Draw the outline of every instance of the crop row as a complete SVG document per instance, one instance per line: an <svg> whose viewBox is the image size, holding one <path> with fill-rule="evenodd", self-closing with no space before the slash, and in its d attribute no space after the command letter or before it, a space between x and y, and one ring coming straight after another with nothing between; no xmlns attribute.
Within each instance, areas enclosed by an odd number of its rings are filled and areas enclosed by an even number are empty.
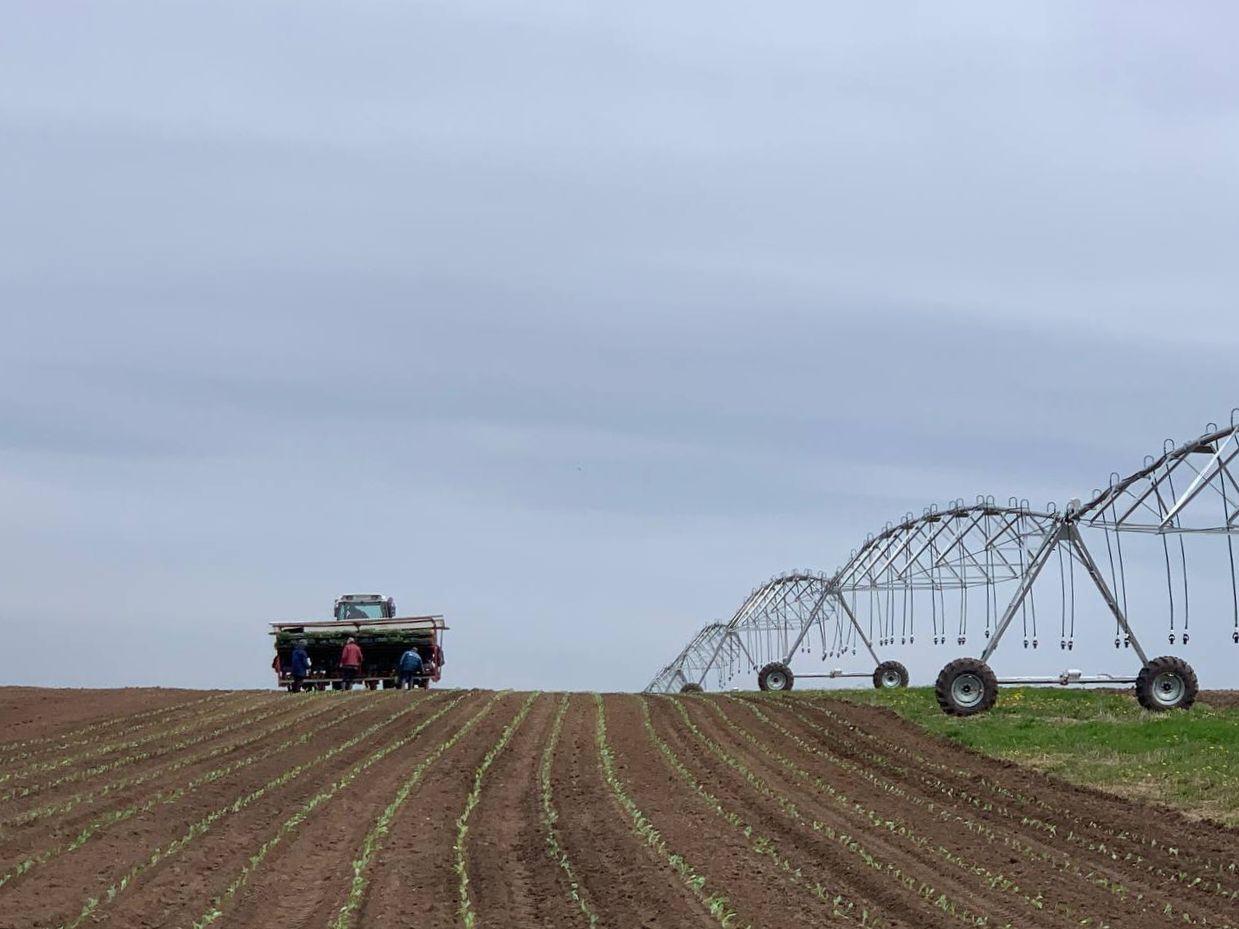
<svg viewBox="0 0 1239 929"><path fill-rule="evenodd" d="M737 915L723 892L708 889L706 877L698 872L682 855L673 851L633 799L616 770L615 759L608 740L605 708L601 695L595 693L596 709L595 742L605 781L622 811L629 817L631 830L669 866L694 896L724 929L732 925Z"/></svg>
<svg viewBox="0 0 1239 929"><path fill-rule="evenodd" d="M1169 843L1157 834L1140 834L1126 827L1116 830L1099 821L1084 818L1073 808L1053 804L1044 797L1023 792L994 781L976 770L968 770L929 759L907 746L879 742L874 736L839 716L829 706L817 701L776 699L770 702L787 706L804 705L822 714L838 726L844 727L857 739L866 741L927 768L983 789L999 799L996 809L1003 815L1013 816L1056 837L1078 836L1086 842L1088 832L1101 833L1109 837L1105 843L1091 843L1108 854L1117 846L1133 844L1165 859L1192 859L1202 870L1214 872L1218 879L1239 873L1239 863L1233 858L1222 860L1199 854L1189 847L1180 848L1178 843ZM1002 801L1045 811L1045 818L1027 816L1004 806ZM889 767L889 759L879 750L864 755L879 764ZM1137 852L1124 854L1123 861L1142 862L1144 856ZM1183 882L1191 886L1199 875L1183 873Z"/></svg>
<svg viewBox="0 0 1239 929"><path fill-rule="evenodd" d="M339 707L324 703L306 712L283 720L275 727L264 729L240 741L214 747L205 752L187 754L167 764L143 770L136 774L114 780L89 791L82 791L60 800L42 805L0 821L0 826L19 826L53 816L66 814L83 805L87 805L122 790L138 786L150 780L225 754L231 754L270 737L276 729L298 727L327 712L339 711ZM346 719L369 708L360 701L357 707L336 717L334 721ZM250 719L246 725L253 725L283 709L277 706L272 712Z"/></svg>
<svg viewBox="0 0 1239 929"><path fill-rule="evenodd" d="M554 802L552 783L552 773L555 754L561 736L564 719L570 703L570 694L564 694L560 701L539 766L539 786L541 809L541 819L545 834L548 855L564 873L568 880L570 896L590 926L597 926L598 918L576 874L567 851L563 846L557 828L559 814Z"/></svg>
<svg viewBox="0 0 1239 929"><path fill-rule="evenodd" d="M773 802L788 819L799 826L807 826L816 832L825 836L856 857L865 865L885 875L940 911L968 925L977 926L991 926L988 918L971 910L928 882L906 872L899 865L884 861L867 848L857 837L804 814L796 805L779 791L773 789L740 760L733 756L699 729L685 710L681 701L672 699L673 703L687 728L716 757L743 777L760 794Z"/></svg>
<svg viewBox="0 0 1239 929"><path fill-rule="evenodd" d="M817 879L809 876L805 867L790 860L782 853L774 840L758 831L738 813L726 807L721 800L701 783L670 746L658 733L652 722L648 701L642 696L641 703L645 731L668 765L705 804L734 829L744 836L754 853L772 860L779 873L793 886L805 891L830 908L832 917L857 922L860 926L875 927L884 925L883 921L863 907L858 907L843 894L829 890Z"/></svg>
<svg viewBox="0 0 1239 929"><path fill-rule="evenodd" d="M497 740L488 751L475 770L472 788L466 799L464 807L457 820L457 831L454 846L455 868L458 878L458 912L467 929L473 929L477 919L468 887L469 881L466 854L466 845L470 818L480 799L486 774L496 759L504 750L517 730L526 718L538 694L532 691L523 703L515 716L506 726Z"/></svg>
<svg viewBox="0 0 1239 929"><path fill-rule="evenodd" d="M420 707L423 700L410 703L386 719L378 721L347 740L336 745L310 760L297 765L228 804L218 808L190 825L185 832L166 846L157 848L145 859L133 865L118 879L113 882L97 897L88 898L77 915L59 929L76 929L100 907L111 903L144 872L179 854L194 841L208 832L219 820L239 812L271 792L297 779L307 772L361 743L394 721Z"/></svg>
<svg viewBox="0 0 1239 929"><path fill-rule="evenodd" d="M157 792L141 802L110 810L84 827L70 840L47 848L25 859L10 871L0 876L0 887L50 861L79 849L98 834L110 827L163 805L173 805L197 789L298 745L303 744L322 734L322 729L309 730L263 750L220 766L197 777L182 785ZM365 710L363 705L348 715L352 716ZM266 732L255 738L267 738L271 733Z"/></svg>
<svg viewBox="0 0 1239 929"><path fill-rule="evenodd" d="M975 862L971 856L956 853L937 841L922 835L907 822L866 806L844 794L829 781L806 771L743 728L736 725L719 706L711 706L727 726L780 766L791 772L797 779L813 787L846 813L863 817L875 831L886 832L908 843L923 855L939 858L972 877L979 878L989 888L1013 895L1034 910L1043 910L1047 903L1040 893L1030 895L1015 880ZM819 750L763 714L755 706L748 706L766 726L780 732L807 752L825 757ZM961 817L951 817L965 826L966 831L991 842L1000 840L997 834L982 824L969 821ZM1058 904L1055 909L1078 925L1090 925L1090 920L1078 918L1067 904ZM1103 878L1099 883L1120 896L1126 895L1126 889ZM902 795L898 787L886 792ZM989 860L997 860L1000 856L994 855ZM1064 856L1065 864L1072 864ZM911 799L905 793L902 799Z"/></svg>
<svg viewBox="0 0 1239 929"><path fill-rule="evenodd" d="M31 757L44 751L55 752L102 739L130 733L158 722L160 718L206 703L234 695L230 693L212 693L207 696L185 702L171 704L148 710L96 722L64 733L0 745L0 766L5 766ZM110 728L126 723L130 724L116 732L108 733Z"/></svg>
<svg viewBox="0 0 1239 929"><path fill-rule="evenodd" d="M297 829L321 806L331 801L337 794L351 786L362 773L387 756L414 741L430 726L465 699L465 694L457 696L421 722L405 735L391 742L354 765L344 774L310 798L255 850L241 870L219 895L212 900L207 910L192 925L192 929L203 929L223 916L225 907L247 883L272 850Z"/></svg>
<svg viewBox="0 0 1239 929"><path fill-rule="evenodd" d="M1127 836L1115 836L1109 841L1096 842L1083 832L1059 827L1053 823L1012 810L1000 801L985 800L962 787L945 783L938 777L896 765L884 756L871 752L859 752L870 763L861 765L828 752L820 744L812 748L817 754L889 791L901 790L894 782L877 774L877 770L891 771L957 802L961 802L1018 824L1019 829L1031 829L1042 832L1055 844L1063 841L1082 849L1106 862L1119 861L1138 868L1160 879L1173 881L1197 892L1232 900L1239 898L1239 891L1226 887L1214 877L1190 874L1184 868L1168 868L1130 852L1120 856L1115 847L1116 842ZM1035 849L1016 838L1009 841L1002 837L1003 842L1027 857L1046 862L1061 872L1070 873L1093 886L1102 888L1120 897L1131 895L1140 900L1146 896L1095 870L1086 872L1064 851L1045 852ZM830 739L834 734L794 709L790 709L791 716ZM976 822L947 811L970 829L984 835L992 835L993 831ZM752 701L741 700L754 712L764 721L768 719ZM1168 914L1181 912L1180 908L1172 907ZM917 799L905 794L912 803Z"/></svg>
<svg viewBox="0 0 1239 929"><path fill-rule="evenodd" d="M963 816L950 809L911 794L901 787L804 740L753 705L744 704L765 727L779 732L804 750L869 781L878 789L925 809L930 817L963 826L965 833L975 835L991 843L1002 843L1008 852L1017 851L1035 864L1077 877L1094 889L1099 887L1121 898L1128 898L1131 892L1123 885L1095 872L1086 873L1064 853L1052 855L1034 848L1015 837L1001 834L983 822ZM939 843L920 834L905 822L860 804L835 788L829 781L803 770L788 759L754 738L750 732L734 724L719 706L716 711L729 726L803 781L811 784L843 809L849 808L868 819L875 828L896 834L922 850L942 858L949 863L984 880L987 886L1014 894L1036 909L1044 909L1045 903L1043 896L1027 894L1014 880L972 862L971 858L953 853ZM1076 920L1080 924L1087 924L1086 920Z"/></svg>
<svg viewBox="0 0 1239 929"><path fill-rule="evenodd" d="M48 781L12 788L0 797L6 801L45 792L69 783L76 783L111 771L115 771L143 761L176 753L252 725L255 721L280 711L278 706L257 717L245 715L249 710L225 718L229 720L227 724L205 732L200 732L174 743L161 744L104 761L92 766L64 773ZM191 731L197 726L189 726L186 730Z"/></svg>
<svg viewBox="0 0 1239 929"><path fill-rule="evenodd" d="M194 719L170 729L147 734L135 739L98 745L79 753L50 760L34 763L22 769L0 774L0 784L11 780L23 780L34 775L45 773L120 751L130 750L152 742L166 739L198 728L212 720L220 718L234 719L270 701L266 699L243 701L240 708L231 707Z"/></svg>
<svg viewBox="0 0 1239 929"><path fill-rule="evenodd" d="M347 897L331 925L333 929L349 929L364 899L369 884L368 869L374 857L381 848L396 815L433 764L491 711L496 703L506 692L494 694L489 701L455 733L440 743L420 762L400 785L388 805L377 817L364 838L352 863L353 877Z"/></svg>

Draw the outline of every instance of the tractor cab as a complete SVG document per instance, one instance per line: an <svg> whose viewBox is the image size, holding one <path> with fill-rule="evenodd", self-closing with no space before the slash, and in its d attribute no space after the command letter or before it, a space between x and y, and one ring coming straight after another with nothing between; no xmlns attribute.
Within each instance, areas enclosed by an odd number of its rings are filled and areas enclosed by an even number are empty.
<svg viewBox="0 0 1239 929"><path fill-rule="evenodd" d="M383 619L390 619L396 616L394 598L385 598L378 594L350 594L341 596L335 600L333 611L334 618L339 621L349 621Z"/></svg>

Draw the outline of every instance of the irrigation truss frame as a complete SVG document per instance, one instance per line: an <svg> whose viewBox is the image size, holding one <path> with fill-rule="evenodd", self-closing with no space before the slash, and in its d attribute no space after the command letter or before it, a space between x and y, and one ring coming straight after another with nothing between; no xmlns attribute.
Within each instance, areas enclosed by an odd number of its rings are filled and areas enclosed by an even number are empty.
<svg viewBox="0 0 1239 929"><path fill-rule="evenodd" d="M872 677L875 687L907 684L907 669L881 653L895 646L914 646L928 613L933 645L967 645L970 609L976 626L976 596L983 598L985 643L978 656L950 663L938 679L939 700L947 712L978 712L992 704L998 683L1133 683L1151 710L1190 704L1196 688L1194 673L1180 658L1150 659L1128 618L1128 577L1122 542L1127 532L1160 536L1170 600L1171 644L1175 644L1176 586L1181 579L1182 643L1189 641L1186 619L1188 558L1184 535L1224 536L1229 571L1233 642L1239 643L1239 586L1233 539L1239 532L1239 413L1236 409L1227 428L1211 424L1204 434L1184 444L1166 443L1159 457L1148 456L1140 469L1124 477L1116 473L1085 502L1074 500L1064 508L1031 509L1027 500L1011 499L1003 506L990 497L929 508L867 538L834 574L800 570L780 575L753 589L728 621L707 624L646 686L647 693L703 689L708 681L724 687L739 674L757 671L761 689L787 689L798 678ZM1115 624L1115 647L1132 650L1140 662L1139 673L1129 676L1065 671L1056 675L996 679L987 662L1019 619L1026 648L1039 646L1034 585L1050 565L1056 565L1064 595L1059 647L1073 649L1077 568L1097 592ZM873 664L863 671L835 667L824 673L792 673L793 657L816 646L823 660L867 655ZM1086 540L1086 533L1104 553L1104 568ZM962 666L961 684L947 672Z"/></svg>

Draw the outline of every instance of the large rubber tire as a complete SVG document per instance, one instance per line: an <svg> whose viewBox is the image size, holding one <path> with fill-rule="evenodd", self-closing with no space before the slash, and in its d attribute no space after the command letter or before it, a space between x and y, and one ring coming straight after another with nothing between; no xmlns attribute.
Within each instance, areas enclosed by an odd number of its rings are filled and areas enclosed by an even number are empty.
<svg viewBox="0 0 1239 929"><path fill-rule="evenodd" d="M905 666L897 661L890 660L880 663L875 670L873 676L873 684L876 689L907 688L909 681L909 675Z"/></svg>
<svg viewBox="0 0 1239 929"><path fill-rule="evenodd" d="M697 693L703 693L703 687L698 683L690 682L683 685L680 690L680 694Z"/></svg>
<svg viewBox="0 0 1239 929"><path fill-rule="evenodd" d="M758 676L758 686L763 691L790 691L794 685L794 675L788 666L781 662L771 662L762 668Z"/></svg>
<svg viewBox="0 0 1239 929"><path fill-rule="evenodd" d="M935 694L942 711L951 716L969 716L987 711L994 706L998 695L998 682L993 672L985 662L974 658L961 658L949 662L938 675L935 686Z"/></svg>
<svg viewBox="0 0 1239 929"><path fill-rule="evenodd" d="M1198 682L1194 671L1187 662L1177 657L1163 656L1151 660L1140 670L1136 684L1136 696L1141 706L1150 711L1165 711L1173 709L1188 709L1194 704L1198 690Z"/></svg>

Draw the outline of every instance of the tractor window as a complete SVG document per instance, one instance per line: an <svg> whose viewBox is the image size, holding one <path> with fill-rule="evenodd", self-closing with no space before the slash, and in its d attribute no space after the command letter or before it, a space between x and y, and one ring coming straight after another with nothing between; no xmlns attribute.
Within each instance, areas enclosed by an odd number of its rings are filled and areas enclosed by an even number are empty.
<svg viewBox="0 0 1239 929"><path fill-rule="evenodd" d="M385 604L381 602L352 602L350 603L342 603L337 606L336 619L342 620L380 619L384 617Z"/></svg>

